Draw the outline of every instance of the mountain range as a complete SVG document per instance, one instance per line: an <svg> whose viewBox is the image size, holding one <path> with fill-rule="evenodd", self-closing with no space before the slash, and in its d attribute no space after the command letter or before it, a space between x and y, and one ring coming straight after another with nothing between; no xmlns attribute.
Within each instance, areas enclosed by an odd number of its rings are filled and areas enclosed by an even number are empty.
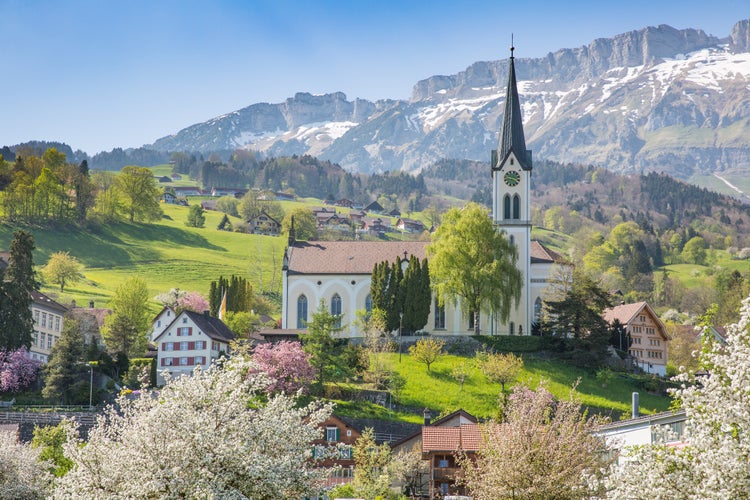
<svg viewBox="0 0 750 500"><path fill-rule="evenodd" d="M716 38L699 29L680 30L664 25L628 32L606 39L598 39L580 48L556 50L543 58L515 58L527 145L537 157L555 161L599 165L618 172L662 171L684 180L695 174L717 172L750 173L750 19L737 22L728 37ZM439 159L450 158L489 161L490 150L496 148L507 81L508 59L475 63L456 75L434 76L415 83L410 100L350 100L342 93L319 95L299 93L280 104L259 103L184 129L144 147L162 151L188 151L206 153L246 148L275 156L308 154L337 163L351 171L367 173L395 170L417 172Z"/></svg>

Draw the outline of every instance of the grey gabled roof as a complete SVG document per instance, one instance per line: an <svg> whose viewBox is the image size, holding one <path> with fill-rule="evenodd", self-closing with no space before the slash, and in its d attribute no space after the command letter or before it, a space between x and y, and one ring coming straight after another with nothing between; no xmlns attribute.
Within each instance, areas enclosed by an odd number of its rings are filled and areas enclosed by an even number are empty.
<svg viewBox="0 0 750 500"><path fill-rule="evenodd" d="M211 316L206 313L199 313L188 310L184 310L176 315L172 321L153 341L158 341L178 320L184 315L188 316L199 329L210 338L214 340L226 342L233 340L235 336L228 326L219 319Z"/></svg>
<svg viewBox="0 0 750 500"><path fill-rule="evenodd" d="M499 138L498 153L498 159L500 163L504 162L511 151L513 152L524 170L530 170L532 166L531 158L527 151L525 142L520 103L517 87L513 53L514 47L511 47L511 56L509 60L509 74L504 113L502 125Z"/></svg>

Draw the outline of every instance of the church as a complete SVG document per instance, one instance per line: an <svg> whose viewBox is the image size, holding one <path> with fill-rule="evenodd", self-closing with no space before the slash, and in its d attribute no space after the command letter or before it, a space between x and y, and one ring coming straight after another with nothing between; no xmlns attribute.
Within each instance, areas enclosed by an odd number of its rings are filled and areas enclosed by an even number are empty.
<svg viewBox="0 0 750 500"><path fill-rule="evenodd" d="M530 185L532 169L532 154L526 147L514 63L512 46L504 111L497 150L491 151L492 219L498 230L503 231L518 250L517 265L523 276L523 287L518 305L512 312L506 324L495 318L482 316L480 323L484 335L530 335L532 324L541 313L543 291L549 285L554 265L563 262L560 256L537 241L531 240ZM332 314L342 315L343 337L362 337L353 322L357 310L370 310L372 306L370 294L370 277L375 264L384 261L395 262L397 258L407 259L412 255L424 260L429 242L295 241L292 233L285 253L283 266L282 329L303 329L323 299ZM468 312L448 304L440 308L434 300L424 332L433 335L456 336L474 334Z"/></svg>

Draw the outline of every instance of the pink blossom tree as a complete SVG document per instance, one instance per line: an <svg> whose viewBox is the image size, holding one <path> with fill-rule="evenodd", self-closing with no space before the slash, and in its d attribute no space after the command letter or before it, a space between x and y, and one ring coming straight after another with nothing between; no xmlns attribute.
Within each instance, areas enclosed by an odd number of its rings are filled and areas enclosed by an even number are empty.
<svg viewBox="0 0 750 500"><path fill-rule="evenodd" d="M210 309L208 301L205 297L198 292L194 291L190 291L177 298L176 305L176 309L179 311L186 310L201 313Z"/></svg>
<svg viewBox="0 0 750 500"><path fill-rule="evenodd" d="M304 352L300 342L282 341L274 344L261 344L255 347L252 359L259 370L267 374L273 380L266 389L267 393L282 392L291 393L304 388L313 381L316 373L310 362L310 355Z"/></svg>
<svg viewBox="0 0 750 500"><path fill-rule="evenodd" d="M0 351L0 391L5 392L16 392L28 387L31 383L35 381L41 364L38 360L31 359L28 352L24 346L14 351Z"/></svg>

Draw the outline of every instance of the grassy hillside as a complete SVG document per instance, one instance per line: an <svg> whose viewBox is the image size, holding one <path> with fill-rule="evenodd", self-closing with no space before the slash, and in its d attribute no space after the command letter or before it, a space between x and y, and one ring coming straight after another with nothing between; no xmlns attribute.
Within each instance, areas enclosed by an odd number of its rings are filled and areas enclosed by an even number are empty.
<svg viewBox="0 0 750 500"><path fill-rule="evenodd" d="M279 290L281 262L285 241L282 237L259 236L215 230L223 214L216 212L206 212L206 227L197 229L184 226L189 208L173 205L163 205L164 217L155 224L137 224L119 223L102 226L93 231L85 231L74 227L56 228L25 228L34 234L36 245L33 261L39 266L46 264L51 252L67 251L84 265L85 280L68 287L62 295L55 285L44 284L42 290L66 304L73 298L79 303L86 303L93 298L99 307L106 304L118 285L131 276L141 276L147 283L153 296L175 287L186 290L194 290L207 294L211 280L234 273L249 278L256 288ZM15 227L0 224L0 248L8 248Z"/></svg>
<svg viewBox="0 0 750 500"><path fill-rule="evenodd" d="M390 366L406 379L406 384L398 398L400 405L416 409L428 408L439 411L463 409L479 417L487 418L496 415L498 398L501 390L500 384L490 384L470 357L446 355L433 364L428 374L424 364L417 363L407 354L403 354L400 363L398 353L385 354ZM604 387L591 372L573 367L561 362L542 359L536 356L526 354L524 358L524 367L518 379L519 383L535 388L541 384L558 398L570 399L572 386L580 379L575 396L584 406L608 415L630 414L631 393L635 391L640 393L641 413L645 414L668 410L671 398L650 394L640 388L628 377L616 376ZM355 417L377 417L419 422L421 418L421 412L391 412L381 407L360 402L355 403L339 401L336 412ZM451 375L452 368L460 364L467 366L468 376L462 388Z"/></svg>

